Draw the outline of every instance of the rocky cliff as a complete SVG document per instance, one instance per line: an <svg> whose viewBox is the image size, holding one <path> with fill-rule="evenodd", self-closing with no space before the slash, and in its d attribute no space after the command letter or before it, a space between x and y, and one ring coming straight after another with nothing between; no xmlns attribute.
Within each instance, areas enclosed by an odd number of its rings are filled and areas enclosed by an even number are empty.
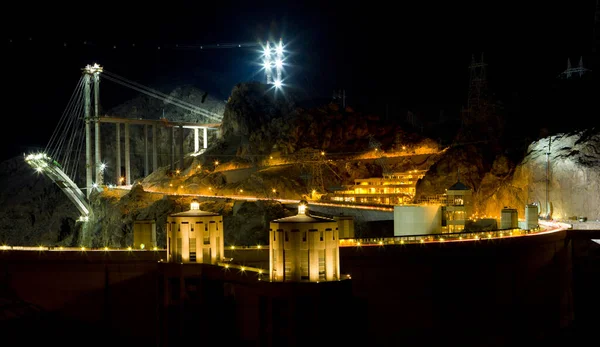
<svg viewBox="0 0 600 347"><path fill-rule="evenodd" d="M512 179L503 189L508 190L514 190L519 193L511 204L515 206L517 201L536 203L541 207L541 215L549 214L551 218L562 220L576 219L579 215L591 220L600 220L600 128L591 128L587 130L557 134L535 141L529 146L527 154L524 159L516 168Z"/></svg>
<svg viewBox="0 0 600 347"><path fill-rule="evenodd" d="M296 107L292 96L276 98L262 84L248 83L235 86L223 111L222 138L213 140L204 155L185 157L181 172L171 172L167 132L159 131L159 169L144 178L142 129L132 128L132 179L138 181L130 192L112 189L93 194L91 200L97 222L91 232L94 245L126 246L131 243L134 220L156 219L159 241L164 239L163 226L169 214L187 209L189 202L182 194L223 195L299 199L315 191L319 194L327 192L329 188L352 183L355 178L380 177L383 170L400 171L415 169L428 169L427 175L417 183L417 198L442 193L458 180L473 188L477 213L497 216L504 206L517 208L522 218L525 204L537 201L545 214L547 185L552 217L566 219L582 215L591 220L600 218L600 137L597 129L552 135L531 143L526 152L519 156L510 155L482 141L455 144L441 151L437 142L407 130L401 122L383 121L376 116L363 113L331 103L312 109ZM48 178L35 174L21 156L0 164L0 243L31 245L47 244L77 246L81 232L77 210L60 190ZM223 214L228 231L225 239L228 244L248 244L265 243L268 221L290 214L281 204L272 201L246 202L204 198L201 208ZM167 120L195 121L161 103L140 100L116 108L111 114L122 117L160 118L164 107ZM114 181L114 131L103 130L103 154L109 167L106 182ZM185 139L186 148L193 147L189 136ZM152 190L172 193L170 196L152 193ZM203 98L199 91L188 99ZM179 99L186 96L182 89L177 91Z"/></svg>
<svg viewBox="0 0 600 347"><path fill-rule="evenodd" d="M476 212L482 215L499 216L501 209L505 207L516 208L521 219L524 215L525 204L536 203L540 206L540 212L543 217L549 213L551 218L562 220L572 220L581 215L591 220L600 220L600 132L596 127L588 130L557 134L534 141L529 146L521 161L516 164L503 154L495 155L484 146L469 145L451 148L432 166L427 174L417 185L417 198L444 193L446 189L459 179L472 189Z"/></svg>
<svg viewBox="0 0 600 347"><path fill-rule="evenodd" d="M67 246L77 246L81 224L75 221L79 218L78 210L61 190L49 179L39 174L28 165L21 155L0 163L0 244L36 246L53 244Z"/></svg>

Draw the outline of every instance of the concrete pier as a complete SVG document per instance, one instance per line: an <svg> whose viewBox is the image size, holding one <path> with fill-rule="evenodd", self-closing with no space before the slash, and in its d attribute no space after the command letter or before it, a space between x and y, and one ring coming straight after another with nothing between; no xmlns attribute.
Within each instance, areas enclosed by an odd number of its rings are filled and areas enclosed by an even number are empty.
<svg viewBox="0 0 600 347"><path fill-rule="evenodd" d="M130 156L130 138L129 125L127 122L125 125L125 157L126 185L131 185L131 175Z"/></svg>

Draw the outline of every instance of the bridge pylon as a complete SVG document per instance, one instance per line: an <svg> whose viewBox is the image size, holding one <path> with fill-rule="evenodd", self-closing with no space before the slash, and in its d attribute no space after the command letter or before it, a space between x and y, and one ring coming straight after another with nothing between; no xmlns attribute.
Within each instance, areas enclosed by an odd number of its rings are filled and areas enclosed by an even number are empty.
<svg viewBox="0 0 600 347"><path fill-rule="evenodd" d="M101 161L99 103L99 85L100 75L103 71L102 67L96 63L93 65L88 65L83 69L84 79L84 112L86 143L86 196L89 198L93 186L101 188L103 184L103 174L104 166ZM94 121L95 129L94 143L95 153L95 157L92 163L91 126L91 121ZM92 119L91 114L91 90L92 82L94 91L94 115ZM93 180L93 173L95 173L95 183Z"/></svg>

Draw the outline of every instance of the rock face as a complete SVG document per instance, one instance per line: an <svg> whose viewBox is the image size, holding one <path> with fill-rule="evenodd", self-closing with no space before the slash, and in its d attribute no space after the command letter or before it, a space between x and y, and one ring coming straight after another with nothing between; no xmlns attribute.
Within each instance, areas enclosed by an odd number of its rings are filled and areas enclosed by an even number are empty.
<svg viewBox="0 0 600 347"><path fill-rule="evenodd" d="M0 245L25 245L29 246L50 245L77 246L79 233L81 224L76 222L79 216L78 210L58 187L50 179L35 172L25 161L23 157L19 156L0 163Z"/></svg>
<svg viewBox="0 0 600 347"><path fill-rule="evenodd" d="M214 119L207 118L205 119L191 111L177 106L172 103L148 96L142 95L111 109L105 113L109 116L114 116L132 118L155 119L159 119L164 117L171 120L190 122L202 121L211 122L215 122ZM225 102L219 98L212 95L205 91L190 85L185 85L176 88L166 95L173 98L174 100L179 101L196 106L211 112L223 115L225 108Z"/></svg>
<svg viewBox="0 0 600 347"><path fill-rule="evenodd" d="M583 216L591 220L600 219L600 137L598 129L591 128L590 130L555 135L538 140L530 144L526 154L520 164L513 163L504 155L493 155L482 146L467 146L449 149L431 168L424 178L417 184L417 198L429 195L443 194L445 189L455 182L460 174L460 180L472 189L476 213L499 217L502 207L517 208L519 218L523 218L525 205L531 203L537 203L540 207L540 215L545 216L549 210L551 218L565 220ZM546 189L548 181L548 201L551 209L546 208ZM550 143L549 160L545 157Z"/></svg>
<svg viewBox="0 0 600 347"><path fill-rule="evenodd" d="M142 184L137 184L129 191L110 190L93 196L94 210L96 214L96 229L92 231L91 239L93 247L126 247L133 244L133 225L136 220L154 220L156 224L156 239L159 247L166 247L166 237L165 228L167 217L171 214L189 210L190 203L192 198L173 195L156 194L144 191ZM280 203L273 201L236 201L221 199L211 200L207 198L200 198L200 209L223 215L225 245L265 245L269 243L267 231L271 220L287 216L291 214Z"/></svg>
<svg viewBox="0 0 600 347"><path fill-rule="evenodd" d="M256 82L254 83L241 83L236 85L232 90L224 111L223 122L221 129L222 135L225 138L242 136L246 137L250 136L251 132L258 128L263 127L275 118L280 118L291 113L293 106L293 101L285 98L281 95L276 97L271 86Z"/></svg>
<svg viewBox="0 0 600 347"><path fill-rule="evenodd" d="M134 220L156 219L158 244L164 247L164 225L169 214L188 210L190 198L180 194L225 195L244 195L254 197L302 199L315 190L317 197L329 188L352 183L354 179L381 176L383 170L400 171L428 169L427 175L417 183L416 199L442 193L458 180L472 188L476 212L497 217L504 206L516 208L522 219L526 203L540 203L542 215L546 213L546 191L552 217L560 220L583 216L592 221L600 218L600 137L598 129L553 135L531 143L526 153L516 160L494 146L475 142L454 145L440 152L436 142L405 130L399 122L384 121L331 103L314 109L295 108L293 98L274 98L261 83L245 83L235 86L224 110L222 135L203 155L185 158L181 172L170 171L168 127L157 131L159 169L144 178L143 156L144 148L143 127L131 127L132 161L132 181L138 181L130 192L115 189L92 194L91 201L96 223L90 233L94 246L126 247L132 243ZM80 214L65 195L50 179L36 174L20 156L0 164L0 244L79 246L82 225L76 222ZM205 197L200 208L222 214L226 228L225 242L229 244L265 244L269 221L291 213L275 201L237 202ZM121 117L161 118L164 107L167 120L194 121L193 115L178 112L162 102L138 100L115 109L111 114ZM107 163L106 183L115 182L115 131L106 131L102 129L103 143L102 154ZM207 95L179 87L173 93L180 99L197 102ZM404 151L405 156L365 155L376 146L385 153ZM184 140L184 148L193 147L189 134ZM169 196L151 193L153 189L174 194ZM546 155L550 143L548 172ZM273 166L270 159L279 160Z"/></svg>
<svg viewBox="0 0 600 347"><path fill-rule="evenodd" d="M564 220L582 216L590 220L600 220L600 129L592 128L586 131L559 134L547 137L534 142L529 146L527 155L520 165L518 165L510 185L522 193L519 200L530 202L537 202L541 207L540 211L543 216L549 212L551 218ZM548 192L549 210L546 203L546 192ZM549 153L548 160L546 153Z"/></svg>

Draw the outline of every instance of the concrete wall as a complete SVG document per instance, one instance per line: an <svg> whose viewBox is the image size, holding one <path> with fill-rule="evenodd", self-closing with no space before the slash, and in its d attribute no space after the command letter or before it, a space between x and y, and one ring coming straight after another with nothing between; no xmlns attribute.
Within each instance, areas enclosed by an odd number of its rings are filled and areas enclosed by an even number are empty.
<svg viewBox="0 0 600 347"><path fill-rule="evenodd" d="M4 342L16 342L15 338L27 345L58 340L61 346L81 345L82 341L91 346L109 345L117 339L122 343L155 344L154 332L157 302L156 283L157 279L156 268L157 261L165 258L165 252L144 251L74 252L0 251L0 301L24 302L37 307L41 313L35 317L25 317L26 324L13 321L14 327L9 330L11 321L2 324ZM6 308L0 305L0 311Z"/></svg>
<svg viewBox="0 0 600 347"><path fill-rule="evenodd" d="M441 232L441 224L442 214L440 205L405 205L401 206L394 206L394 236L432 234Z"/></svg>
<svg viewBox="0 0 600 347"><path fill-rule="evenodd" d="M600 232L589 230L568 230L569 235L579 236L566 238L567 232L514 238L485 240L473 242L396 246L340 247L341 273L352 276L352 300L347 301L350 309L345 315L346 330L340 330L339 334L367 340L371 346L396 346L400 343L409 346L457 344L464 346L531 345L545 344L574 346L574 339L591 341L600 304L596 299L600 284L600 245L589 239L600 239ZM49 313L24 324L16 324L14 320L3 321L1 328L3 342L47 343L57 338L62 346L80 345L83 340L87 346L106 346L117 341L131 345L156 345L156 310L162 294L157 287L158 260L165 259L165 251L56 252L40 251L0 251L0 309L6 310L6 302L12 300L36 305ZM266 249L226 250L225 256L246 264L268 263L269 253ZM228 337L244 333L231 326ZM210 290L223 296L223 287L213 286ZM256 310L246 305L235 310ZM244 302L255 300L258 306L260 296ZM240 326L251 323L241 320Z"/></svg>
<svg viewBox="0 0 600 347"><path fill-rule="evenodd" d="M368 334L374 338L373 345L391 346L393 341L401 341L407 345L442 345L451 340L463 345L477 346L510 345L525 342L538 342L554 334L573 321L570 248L565 247L565 231L553 234L479 242L375 247L340 247L341 273L352 275L354 297L363 299L367 308Z"/></svg>
<svg viewBox="0 0 600 347"><path fill-rule="evenodd" d="M354 216L355 221L370 221L389 220L393 220L393 212L387 211L364 209L347 207L329 206L317 205L313 204L309 204L308 209L310 211L314 211L325 215L334 216L341 215L341 214L345 215Z"/></svg>

